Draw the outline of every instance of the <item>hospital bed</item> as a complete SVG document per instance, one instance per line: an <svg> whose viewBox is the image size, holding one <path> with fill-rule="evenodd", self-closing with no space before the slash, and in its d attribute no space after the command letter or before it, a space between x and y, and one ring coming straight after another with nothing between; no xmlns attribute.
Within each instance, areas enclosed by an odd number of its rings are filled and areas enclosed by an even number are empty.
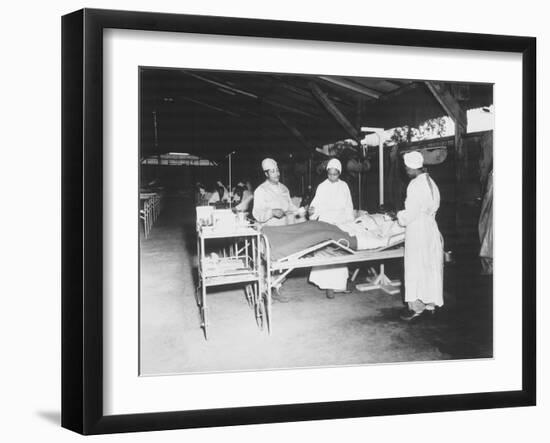
<svg viewBox="0 0 550 443"><path fill-rule="evenodd" d="M144 238L147 239L152 229L153 225L157 219L162 209L163 199L163 191L155 192L150 191L148 192L144 191L140 193L140 200L139 219L143 221Z"/></svg>
<svg viewBox="0 0 550 443"><path fill-rule="evenodd" d="M260 251L262 263L260 271L262 295L258 300L263 305L257 310L265 315L263 324L267 325L268 332L272 333L272 291L281 287L288 274L296 269L332 265L341 265L364 262L382 261L404 257L404 232L381 238L376 247L369 249L357 249L360 244L356 238L328 223L310 221L296 225L276 227L263 227L260 237ZM392 284L384 275L382 267L379 277L370 284L374 288L379 288Z"/></svg>

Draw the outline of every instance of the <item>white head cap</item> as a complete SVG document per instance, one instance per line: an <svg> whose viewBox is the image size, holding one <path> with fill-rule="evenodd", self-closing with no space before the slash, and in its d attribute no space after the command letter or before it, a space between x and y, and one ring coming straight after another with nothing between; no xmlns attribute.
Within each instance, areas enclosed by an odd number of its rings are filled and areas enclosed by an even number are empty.
<svg viewBox="0 0 550 443"><path fill-rule="evenodd" d="M421 153L417 151L413 151L403 155L404 162L406 166L412 169L419 169L423 167L423 163L424 161L423 157Z"/></svg>
<svg viewBox="0 0 550 443"><path fill-rule="evenodd" d="M265 171L275 169L277 168L277 164L276 161L270 158L267 158L262 161L262 170Z"/></svg>
<svg viewBox="0 0 550 443"><path fill-rule="evenodd" d="M338 159L332 158L327 164L326 169L335 169L339 171L340 172L342 171L342 167L341 163Z"/></svg>

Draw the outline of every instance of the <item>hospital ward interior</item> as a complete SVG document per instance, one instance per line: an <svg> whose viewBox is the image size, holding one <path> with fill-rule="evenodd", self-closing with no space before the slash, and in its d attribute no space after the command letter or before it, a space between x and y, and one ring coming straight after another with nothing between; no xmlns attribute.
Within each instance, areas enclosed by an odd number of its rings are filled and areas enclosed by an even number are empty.
<svg viewBox="0 0 550 443"><path fill-rule="evenodd" d="M139 98L139 184L136 222L139 226L139 363L142 376L196 373L290 369L493 358L493 267L492 258L493 128L493 84L407 79L141 67Z"/></svg>

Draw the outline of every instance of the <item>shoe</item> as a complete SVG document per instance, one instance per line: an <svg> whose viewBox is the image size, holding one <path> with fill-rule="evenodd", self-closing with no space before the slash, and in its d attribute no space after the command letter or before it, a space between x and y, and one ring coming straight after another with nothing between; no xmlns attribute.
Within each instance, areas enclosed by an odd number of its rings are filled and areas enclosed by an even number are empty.
<svg viewBox="0 0 550 443"><path fill-rule="evenodd" d="M326 292L326 297L329 299L334 299L335 297L335 291L331 289L327 289Z"/></svg>
<svg viewBox="0 0 550 443"><path fill-rule="evenodd" d="M351 293L352 291L352 283L348 280L346 283L346 287L343 289L334 289L334 292L337 293Z"/></svg>
<svg viewBox="0 0 550 443"><path fill-rule="evenodd" d="M437 310L435 309L426 309L423 311L423 315L425 319L429 319L432 320L438 318Z"/></svg>
<svg viewBox="0 0 550 443"><path fill-rule="evenodd" d="M276 289L272 295L272 300L275 301L282 303L286 303L290 301L290 297L284 293L281 289L278 289L277 291Z"/></svg>
<svg viewBox="0 0 550 443"><path fill-rule="evenodd" d="M403 308L399 310L399 314L400 316L409 314L411 311L408 306L404 306Z"/></svg>
<svg viewBox="0 0 550 443"><path fill-rule="evenodd" d="M400 317L401 320L409 322L420 317L424 312L425 311L418 312L410 310L408 310L407 313L401 314Z"/></svg>

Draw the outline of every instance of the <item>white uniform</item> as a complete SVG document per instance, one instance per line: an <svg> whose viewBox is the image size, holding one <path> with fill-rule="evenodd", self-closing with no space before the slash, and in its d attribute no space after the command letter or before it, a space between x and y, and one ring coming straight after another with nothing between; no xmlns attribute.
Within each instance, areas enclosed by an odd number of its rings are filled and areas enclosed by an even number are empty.
<svg viewBox="0 0 550 443"><path fill-rule="evenodd" d="M337 225L352 222L354 221L353 206L351 195L348 185L343 181L339 180L332 182L327 179L318 186L315 196L310 205L316 210L311 218L321 221ZM338 266L328 265L313 268L310 273L309 281L317 286L321 289L345 290L348 277L348 269L346 265Z"/></svg>
<svg viewBox="0 0 550 443"><path fill-rule="evenodd" d="M298 208L292 203L289 191L287 187L281 183L273 184L267 180L255 190L253 200L253 215L256 220L264 225L273 226L281 226L287 224L287 217L284 216L279 219L273 216L273 209L280 209L285 212L297 212Z"/></svg>
<svg viewBox="0 0 550 443"><path fill-rule="evenodd" d="M408 186L404 210L400 211L397 215L399 223L406 228L405 237L405 255L404 259L405 273L405 302L413 303L419 300L424 304L443 305L443 241L436 222L435 216L440 204L440 195L438 187L428 174L424 173L412 179Z"/></svg>

